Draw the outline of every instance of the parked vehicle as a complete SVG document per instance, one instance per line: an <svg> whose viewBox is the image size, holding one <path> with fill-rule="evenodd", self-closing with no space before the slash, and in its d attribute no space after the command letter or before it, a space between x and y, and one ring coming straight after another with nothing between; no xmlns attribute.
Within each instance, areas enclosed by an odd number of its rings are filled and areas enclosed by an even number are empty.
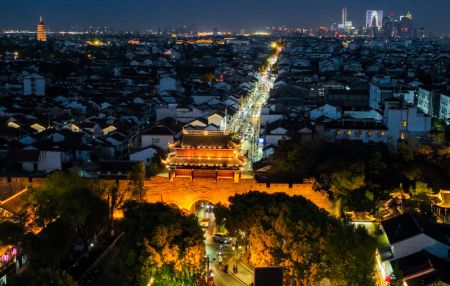
<svg viewBox="0 0 450 286"><path fill-rule="evenodd" d="M214 234L213 237L213 241L217 243L224 244L230 244L232 241L232 239L223 235L219 234Z"/></svg>
<svg viewBox="0 0 450 286"><path fill-rule="evenodd" d="M200 226L203 228L208 228L210 224L210 222L209 218L203 218L200 223Z"/></svg>

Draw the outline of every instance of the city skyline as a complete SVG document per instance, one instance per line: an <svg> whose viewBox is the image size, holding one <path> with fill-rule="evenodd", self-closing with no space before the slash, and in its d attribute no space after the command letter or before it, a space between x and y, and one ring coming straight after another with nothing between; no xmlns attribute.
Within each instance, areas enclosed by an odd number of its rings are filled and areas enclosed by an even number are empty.
<svg viewBox="0 0 450 286"><path fill-rule="evenodd" d="M447 33L450 22L445 16L446 11L450 11L450 3L436 0L426 1L380 1L373 3L367 0L357 1L352 0L340 1L322 0L319 5L317 1L309 0L296 1L292 0L275 1L271 0L219 1L212 3L202 0L184 0L152 1L136 0L124 2L116 0L104 1L97 0L89 1L84 0L76 1L57 1L43 0L38 3L29 0L7 1L1 0L3 8L0 12L0 29L33 29L39 16L43 17L49 29L57 31L62 30L68 30L74 27L82 29L92 26L109 26L116 29L127 30L139 30L162 27L175 27L185 25L196 24L199 29L210 30L216 27L224 31L238 31L245 29L254 31L261 30L268 26L286 25L292 27L316 28L322 25L341 22L341 12L343 7L347 7L347 19L351 21L358 27L364 26L366 10L382 10L387 14L393 12L400 16L411 10L417 27L424 27L428 30L437 33ZM224 10L226 13L217 13Z"/></svg>

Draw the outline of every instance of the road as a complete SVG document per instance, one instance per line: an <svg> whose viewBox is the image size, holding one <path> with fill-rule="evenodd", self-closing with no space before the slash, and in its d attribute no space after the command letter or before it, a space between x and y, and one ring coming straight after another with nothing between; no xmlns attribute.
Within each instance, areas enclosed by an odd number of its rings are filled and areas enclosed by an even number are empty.
<svg viewBox="0 0 450 286"><path fill-rule="evenodd" d="M228 264L229 260L233 257L234 251L232 247L232 243L228 245L223 244L220 256L219 253L219 248L220 244L213 241L213 234L217 233L214 214L213 212L208 212L203 208L199 210L197 215L199 222L204 218L209 218L210 223L207 229L205 229L205 240L206 254L209 258L211 262L210 261L209 267L213 270L214 276L213 275L215 286L242 286L247 284L242 282L235 277L219 269L218 265L221 258L223 265ZM232 265L229 265L229 271L232 271Z"/></svg>
<svg viewBox="0 0 450 286"><path fill-rule="evenodd" d="M228 131L241 141L241 153L247 155L247 163L246 170L252 170L252 163L261 159L263 154L262 150L264 145L263 139L260 139L260 119L262 109L269 99L270 92L277 77L271 73L271 69L276 63L281 49L278 49L268 60L268 64L266 69L257 75L258 80L248 96L244 99L238 112L233 117L230 124L228 124Z"/></svg>

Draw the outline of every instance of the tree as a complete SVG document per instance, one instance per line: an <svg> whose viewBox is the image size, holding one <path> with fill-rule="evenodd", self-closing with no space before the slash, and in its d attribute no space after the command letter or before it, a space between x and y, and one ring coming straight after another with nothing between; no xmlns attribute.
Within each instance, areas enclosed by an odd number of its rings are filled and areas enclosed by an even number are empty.
<svg viewBox="0 0 450 286"><path fill-rule="evenodd" d="M229 209L222 204L221 203L217 203L219 204L215 205L213 210L216 223L216 225L220 228L224 226L225 226L225 221L228 216Z"/></svg>
<svg viewBox="0 0 450 286"><path fill-rule="evenodd" d="M29 256L30 267L35 269L51 267L49 268L55 268L59 267L61 262L69 252L72 246L72 243L76 234L76 231L74 227L66 222L61 220L56 220L56 221L49 223L38 235L28 234L25 242L23 246L24 250Z"/></svg>
<svg viewBox="0 0 450 286"><path fill-rule="evenodd" d="M391 267L393 268L393 272L391 276L391 281L389 282L389 286L400 286L404 285L403 280L403 274L399 267L398 263L396 263Z"/></svg>
<svg viewBox="0 0 450 286"><path fill-rule="evenodd" d="M29 269L24 272L12 277L12 279L8 281L8 285L15 286L21 286L25 285L30 286L76 286L78 285L75 281L71 276L67 274L63 274L60 272L50 268L41 268L39 269Z"/></svg>
<svg viewBox="0 0 450 286"><path fill-rule="evenodd" d="M144 185L145 179L145 166L143 161L139 161L141 162L136 163L133 167L129 174L129 187L132 197L140 201L141 203L144 199L146 194L146 189Z"/></svg>
<svg viewBox="0 0 450 286"><path fill-rule="evenodd" d="M365 182L365 175L363 165L360 163L354 163L346 165L347 166L332 173L329 184L331 193L331 198L335 203L336 216L341 217L342 209L342 202L343 198L349 196L350 193L364 186Z"/></svg>
<svg viewBox="0 0 450 286"><path fill-rule="evenodd" d="M51 175L46 179L43 187L36 190L31 190L26 199L26 207L23 213L23 222L36 229L43 229L38 235L27 234L27 240L24 244L24 248L30 256L30 261L33 267L58 267L60 262L68 253L76 236L80 237L84 241L84 245L87 246L89 240L105 226L108 220L108 205L95 192L92 183L84 180L79 177L76 170L71 170L68 172L57 172Z"/></svg>
<svg viewBox="0 0 450 286"><path fill-rule="evenodd" d="M349 223L345 222L337 227L334 232L328 239L327 244L327 251L331 266L330 268L329 277L333 285L352 285L357 286L362 285L367 286L376 285L374 280L375 250L375 243L374 238L369 235L365 228L361 226L356 227Z"/></svg>
<svg viewBox="0 0 450 286"><path fill-rule="evenodd" d="M131 201L124 205L125 214L124 223L125 235L120 247L118 258L111 263L108 271L110 275L119 279L124 279L127 285L147 285L150 279L155 281L153 285L194 285L203 270L204 264L202 263L204 255L203 235L200 227L193 216L186 217L178 210L162 204L150 204Z"/></svg>
<svg viewBox="0 0 450 286"><path fill-rule="evenodd" d="M289 179L296 178L299 180L311 177L313 168L317 163L320 153L320 144L314 145L307 143L298 144L298 143L293 146L287 144L285 148L282 147L274 156L270 173L273 177L280 177L284 179Z"/></svg>
<svg viewBox="0 0 450 286"><path fill-rule="evenodd" d="M299 196L290 197L285 194L279 193L271 195L252 191L242 195L237 195L230 198L230 205L226 225L229 231L234 235L240 236L243 245L247 246L248 251L244 257L254 266L285 266L290 268L298 285L310 285L320 282L323 278L328 277L340 283L335 285L373 285L372 274L374 266L374 243L364 228L354 228L335 219L306 199ZM340 270L345 270L351 273L340 274ZM341 248L341 244L346 246ZM351 263L351 267L346 266Z"/></svg>
<svg viewBox="0 0 450 286"><path fill-rule="evenodd" d="M0 223L0 244L7 245L16 245L21 241L23 240L25 234L25 230L24 229L21 225L7 221L5 221Z"/></svg>

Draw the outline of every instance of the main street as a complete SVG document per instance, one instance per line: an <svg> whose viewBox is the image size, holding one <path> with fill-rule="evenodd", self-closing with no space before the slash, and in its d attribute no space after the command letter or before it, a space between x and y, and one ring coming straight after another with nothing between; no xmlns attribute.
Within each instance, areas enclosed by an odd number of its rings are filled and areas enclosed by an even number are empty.
<svg viewBox="0 0 450 286"><path fill-rule="evenodd" d="M276 43L272 47L276 50L267 60L265 66L261 72L257 74L257 81L247 97L242 100L240 108L227 127L227 131L241 141L241 152L246 155L248 164L245 169L252 170L252 163L261 159L263 143L260 139L260 118L262 109L267 102L276 77L272 74L271 70L276 63L281 49ZM209 260L207 268L213 271L214 286L248 286L253 280L253 274L239 265L238 271L246 271L246 275L243 279L233 274L233 265L241 263L236 261L236 251L240 251L232 246L235 242L235 238L230 244L219 244L213 240L213 236L220 231L216 226L214 214L210 206L202 204L197 216L200 223L208 220L208 227L203 226L205 233L206 254ZM226 273L220 265L229 265L228 273Z"/></svg>
<svg viewBox="0 0 450 286"><path fill-rule="evenodd" d="M276 43L271 46L275 49L274 54L269 57L265 67L261 72L257 74L257 81L247 97L243 99L239 110L233 117L231 122L228 126L228 131L235 135L239 139L241 140L241 152L247 156L247 163L246 170L252 170L252 163L262 159L263 138L260 139L260 118L262 109L269 99L270 92L277 77L270 71L276 63L281 49Z"/></svg>

